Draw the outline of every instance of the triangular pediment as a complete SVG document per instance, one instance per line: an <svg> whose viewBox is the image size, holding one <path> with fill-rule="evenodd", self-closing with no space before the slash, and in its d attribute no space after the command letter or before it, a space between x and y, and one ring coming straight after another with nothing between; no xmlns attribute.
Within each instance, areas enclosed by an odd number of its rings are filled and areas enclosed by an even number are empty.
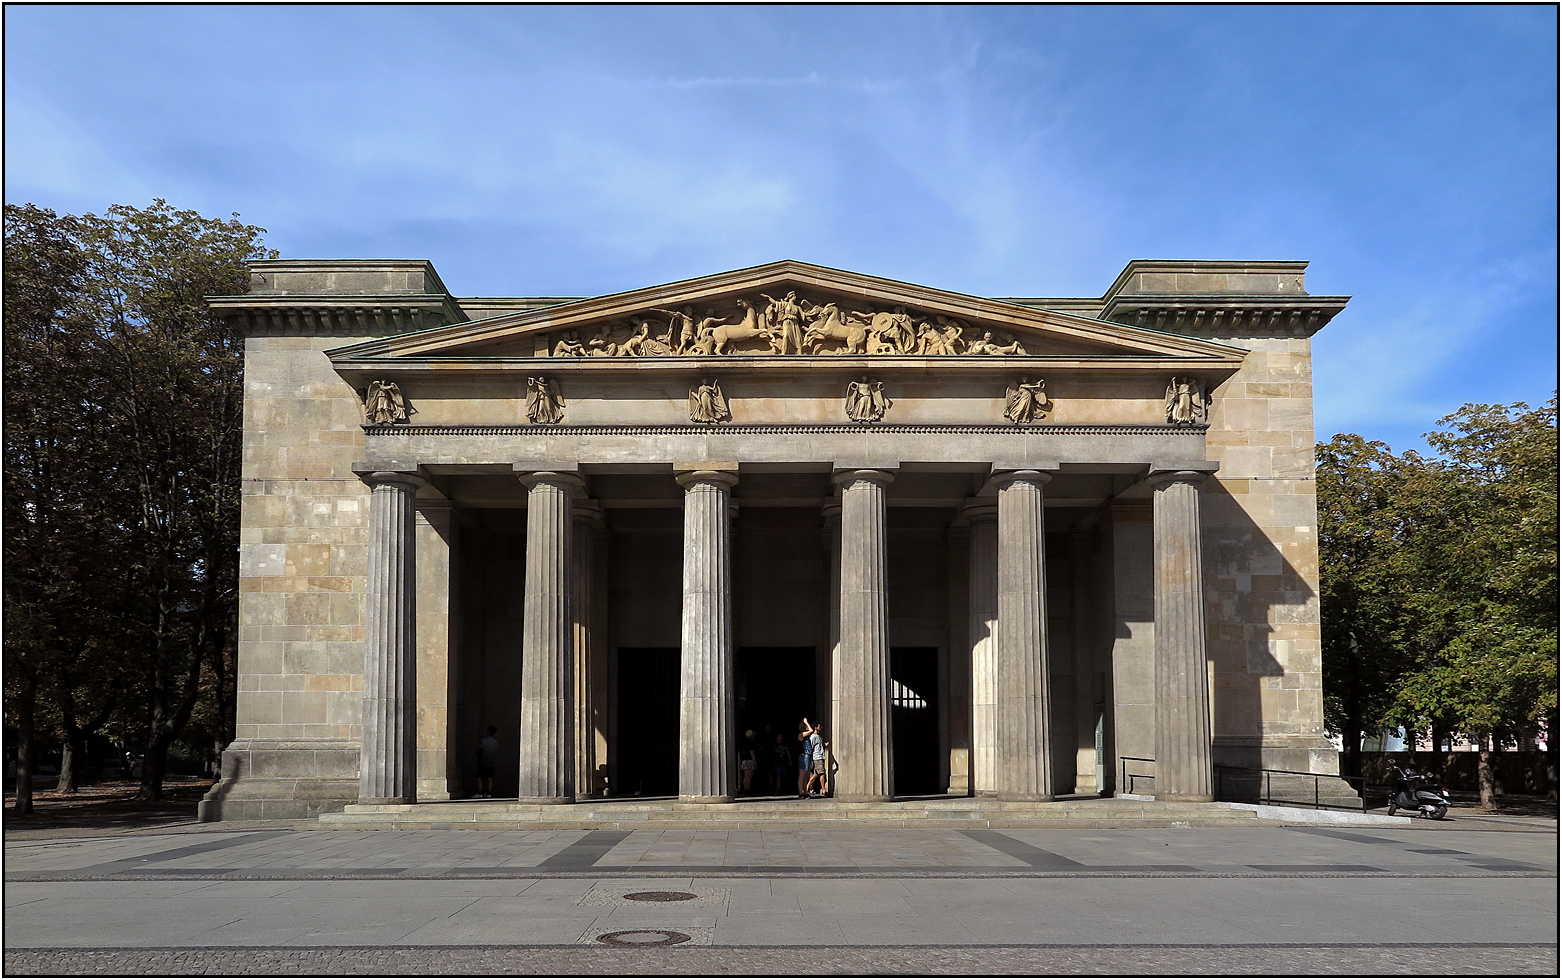
<svg viewBox="0 0 1562 980"><path fill-rule="evenodd" d="M1247 352L1208 341L1060 312L1032 308L788 260L694 279L373 340L328 352L335 361L392 358L676 357L707 356L842 355L889 358L988 355L1081 359L1116 358L1192 359L1236 363Z"/></svg>

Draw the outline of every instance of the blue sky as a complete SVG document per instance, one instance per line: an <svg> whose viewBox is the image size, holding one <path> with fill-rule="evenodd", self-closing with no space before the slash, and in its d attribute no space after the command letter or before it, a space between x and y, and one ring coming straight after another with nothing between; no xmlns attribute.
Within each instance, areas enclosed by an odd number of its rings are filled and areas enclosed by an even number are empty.
<svg viewBox="0 0 1562 980"><path fill-rule="evenodd" d="M1318 435L1353 430L1403 449L1463 402L1545 401L1557 382L1557 9L1548 6L1242 7L257 7L11 6L5 10L6 199L76 213L159 198L215 216L238 211L287 257L429 257L457 295L596 295L789 257L979 295L1099 295L1130 258L1310 259L1310 292L1354 295L1351 306L1314 340Z"/></svg>

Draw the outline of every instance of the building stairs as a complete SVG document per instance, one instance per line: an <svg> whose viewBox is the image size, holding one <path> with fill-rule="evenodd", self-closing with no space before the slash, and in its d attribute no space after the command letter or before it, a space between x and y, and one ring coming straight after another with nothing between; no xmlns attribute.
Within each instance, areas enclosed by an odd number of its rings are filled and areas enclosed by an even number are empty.
<svg viewBox="0 0 1562 980"><path fill-rule="evenodd" d="M366 830L781 830L876 828L968 829L1049 828L1085 829L1283 825L1286 821L1226 803L1182 803L1137 799L1083 797L1047 803L1004 802L986 798L945 797L874 803L843 803L830 799L792 799L746 800L725 804L680 803L674 800L601 800L562 805L525 804L500 800L465 800L402 804L354 804L319 817L317 829Z"/></svg>

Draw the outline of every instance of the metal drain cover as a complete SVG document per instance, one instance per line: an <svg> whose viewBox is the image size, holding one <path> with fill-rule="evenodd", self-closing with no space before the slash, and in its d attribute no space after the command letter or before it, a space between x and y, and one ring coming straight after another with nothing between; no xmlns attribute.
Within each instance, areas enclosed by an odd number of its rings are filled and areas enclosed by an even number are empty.
<svg viewBox="0 0 1562 980"><path fill-rule="evenodd" d="M678 944L690 941L690 936L680 932L665 930L627 930L602 934L595 938L598 943L620 946L661 946Z"/></svg>
<svg viewBox="0 0 1562 980"><path fill-rule="evenodd" d="M692 893L677 891L647 891L626 894L622 897L626 900L641 902L679 902L692 900L698 897Z"/></svg>

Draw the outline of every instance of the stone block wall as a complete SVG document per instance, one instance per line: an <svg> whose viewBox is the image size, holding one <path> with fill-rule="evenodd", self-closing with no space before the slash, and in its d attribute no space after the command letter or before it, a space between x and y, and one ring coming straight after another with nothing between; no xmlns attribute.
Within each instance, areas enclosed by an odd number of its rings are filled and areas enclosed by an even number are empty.
<svg viewBox="0 0 1562 980"><path fill-rule="evenodd" d="M1333 751L1323 732L1321 656L1310 339L1303 337L1222 337L1218 341L1251 350L1241 369L1214 392L1206 441L1208 458L1221 464L1217 477L1206 484L1203 504L1208 646L1212 669L1213 726L1216 763L1318 772L1337 772Z"/></svg>
<svg viewBox="0 0 1562 980"><path fill-rule="evenodd" d="M356 797L361 705L369 494L350 466L364 456L361 401L351 387L336 375L322 351L352 340L338 337L260 336L247 340L245 368L244 466L242 476L240 603L236 739L224 755L224 779L203 803L203 819L258 819L303 817L339 807Z"/></svg>

